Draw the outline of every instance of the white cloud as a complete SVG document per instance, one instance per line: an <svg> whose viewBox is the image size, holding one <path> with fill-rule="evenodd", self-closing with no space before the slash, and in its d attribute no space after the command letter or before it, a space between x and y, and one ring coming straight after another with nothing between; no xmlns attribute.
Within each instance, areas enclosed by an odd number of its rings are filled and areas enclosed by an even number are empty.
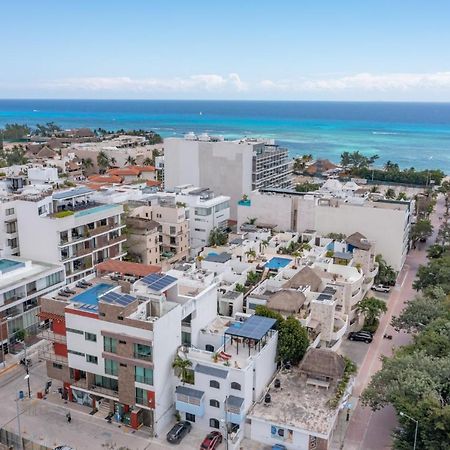
<svg viewBox="0 0 450 450"><path fill-rule="evenodd" d="M53 81L48 87L68 89L80 89L90 91L118 91L141 92L173 92L206 91L228 90L243 91L247 88L246 84L240 79L239 74L232 73L227 76L215 74L202 74L194 75L184 78L179 77L171 78L151 78L135 79L128 77L91 77L71 78Z"/></svg>
<svg viewBox="0 0 450 450"><path fill-rule="evenodd" d="M450 88L450 72L438 72L436 73L405 73L379 74L363 73L335 78L317 78L307 79L303 78L290 80L264 80L259 83L259 87L264 90L281 91L310 92L326 92L350 90L365 91L387 91L400 90L404 91L422 89L446 89Z"/></svg>

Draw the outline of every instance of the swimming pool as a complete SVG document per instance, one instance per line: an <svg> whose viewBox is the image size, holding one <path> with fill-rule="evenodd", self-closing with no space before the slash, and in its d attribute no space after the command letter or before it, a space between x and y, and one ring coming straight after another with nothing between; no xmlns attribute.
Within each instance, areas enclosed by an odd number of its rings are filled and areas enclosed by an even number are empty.
<svg viewBox="0 0 450 450"><path fill-rule="evenodd" d="M269 260L269 261L265 263L265 267L269 269L279 269L284 267L288 265L292 260L287 258L278 257L274 257Z"/></svg>
<svg viewBox="0 0 450 450"><path fill-rule="evenodd" d="M15 260L4 259L0 259L0 272L5 273L20 267L24 267L26 265L22 262L14 261Z"/></svg>
<svg viewBox="0 0 450 450"><path fill-rule="evenodd" d="M92 305L97 305L99 296L105 293L114 287L113 285L106 283L100 283L73 297L72 301L79 303L87 304Z"/></svg>

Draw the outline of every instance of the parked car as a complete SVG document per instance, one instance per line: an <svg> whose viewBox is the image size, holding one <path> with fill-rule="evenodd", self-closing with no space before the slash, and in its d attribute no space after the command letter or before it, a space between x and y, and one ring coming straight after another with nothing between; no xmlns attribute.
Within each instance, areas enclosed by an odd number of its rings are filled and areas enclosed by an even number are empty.
<svg viewBox="0 0 450 450"><path fill-rule="evenodd" d="M367 344L372 342L373 338L373 336L370 332L361 330L361 331L354 332L350 332L348 336L348 339L352 341L359 341L367 343Z"/></svg>
<svg viewBox="0 0 450 450"><path fill-rule="evenodd" d="M171 430L167 433L166 438L169 443L175 444L179 444L186 434L190 433L191 429L191 423L187 421L180 421L173 426Z"/></svg>
<svg viewBox="0 0 450 450"><path fill-rule="evenodd" d="M202 443L200 447L200 450L212 450L216 449L216 447L222 443L223 438L221 433L217 431L213 431L206 436Z"/></svg>
<svg viewBox="0 0 450 450"><path fill-rule="evenodd" d="M378 285L373 285L371 289L378 292L389 293L391 288L389 286L381 284L376 284Z"/></svg>

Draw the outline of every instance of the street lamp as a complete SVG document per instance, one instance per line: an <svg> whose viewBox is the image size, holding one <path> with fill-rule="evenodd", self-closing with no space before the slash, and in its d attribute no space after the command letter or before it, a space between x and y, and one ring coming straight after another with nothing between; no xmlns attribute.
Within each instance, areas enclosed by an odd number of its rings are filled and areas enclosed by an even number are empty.
<svg viewBox="0 0 450 450"><path fill-rule="evenodd" d="M415 428L414 441L413 450L416 450L417 437L418 431L418 421L405 413L400 411L400 413L399 411L400 416L405 417L414 422L415 422Z"/></svg>

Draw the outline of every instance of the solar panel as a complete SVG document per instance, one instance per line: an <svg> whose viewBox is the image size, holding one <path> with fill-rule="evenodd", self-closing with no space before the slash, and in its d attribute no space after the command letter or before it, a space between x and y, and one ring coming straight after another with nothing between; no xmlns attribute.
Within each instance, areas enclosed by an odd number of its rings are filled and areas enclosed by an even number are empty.
<svg viewBox="0 0 450 450"><path fill-rule="evenodd" d="M121 305L122 306L126 306L128 305L136 299L132 296L128 294L122 294L112 291L114 292L109 292L105 294L99 298L100 301L104 301L108 303Z"/></svg>
<svg viewBox="0 0 450 450"><path fill-rule="evenodd" d="M232 324L225 332L225 334L246 338L257 340L262 339L274 325L277 320L269 318L253 315L244 322L237 322Z"/></svg>
<svg viewBox="0 0 450 450"><path fill-rule="evenodd" d="M149 275L145 277L140 280L142 282L146 285L152 290L157 292L161 292L165 290L169 286L178 280L174 277L160 273L155 273Z"/></svg>

